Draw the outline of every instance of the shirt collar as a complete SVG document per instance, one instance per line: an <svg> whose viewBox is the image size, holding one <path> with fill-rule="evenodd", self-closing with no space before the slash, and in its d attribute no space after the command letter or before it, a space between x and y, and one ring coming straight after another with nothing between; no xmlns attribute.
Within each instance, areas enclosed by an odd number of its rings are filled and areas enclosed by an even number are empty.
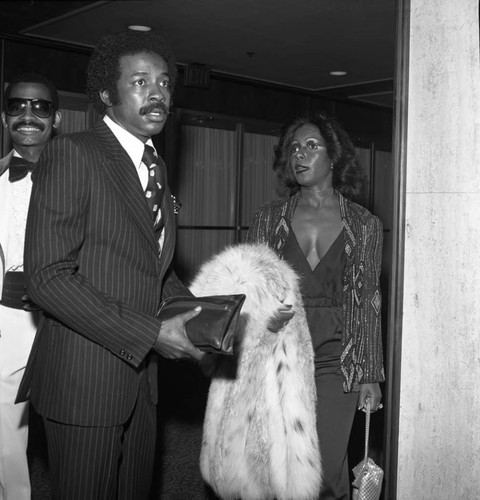
<svg viewBox="0 0 480 500"><path fill-rule="evenodd" d="M145 144L141 141L132 134L116 123L109 117L106 114L103 119L106 125L107 125L118 140L129 156L137 169L139 169L141 165L145 145L149 145L155 149L151 138L149 138Z"/></svg>

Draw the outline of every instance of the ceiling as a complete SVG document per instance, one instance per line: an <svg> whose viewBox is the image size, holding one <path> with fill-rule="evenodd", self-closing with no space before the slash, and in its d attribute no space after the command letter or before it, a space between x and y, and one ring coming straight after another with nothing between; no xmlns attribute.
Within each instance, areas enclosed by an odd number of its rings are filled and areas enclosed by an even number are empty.
<svg viewBox="0 0 480 500"><path fill-rule="evenodd" d="M0 33L23 35L93 47L103 34L119 31L133 24L147 25L161 33L172 47L180 64L198 63L208 66L213 72L234 75L295 88L327 96L359 100L382 106L391 107L393 102L393 86L395 55L395 0L164 0L142 1L0 1ZM331 76L330 71L347 71L345 76Z"/></svg>

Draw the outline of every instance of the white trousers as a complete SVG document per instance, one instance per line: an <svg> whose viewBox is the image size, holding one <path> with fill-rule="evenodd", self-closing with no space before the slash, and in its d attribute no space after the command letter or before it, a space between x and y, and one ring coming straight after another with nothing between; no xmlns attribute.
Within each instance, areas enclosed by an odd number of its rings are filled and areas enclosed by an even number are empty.
<svg viewBox="0 0 480 500"><path fill-rule="evenodd" d="M35 335L38 314L4 307L0 305L0 500L31 500L29 473L27 460L28 424L28 403L14 404L17 393L25 368Z"/></svg>

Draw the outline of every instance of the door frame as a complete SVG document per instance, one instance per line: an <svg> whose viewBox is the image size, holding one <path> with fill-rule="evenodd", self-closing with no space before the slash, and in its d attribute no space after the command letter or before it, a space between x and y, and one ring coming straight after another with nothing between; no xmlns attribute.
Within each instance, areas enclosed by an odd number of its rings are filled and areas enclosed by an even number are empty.
<svg viewBox="0 0 480 500"><path fill-rule="evenodd" d="M390 278L389 297L386 363L387 370L386 377L384 451L385 449L385 473L384 498L388 500L397 500L397 483L399 427L401 373L401 358L402 336L404 269L406 178L409 63L410 13L410 0L397 0L397 8L396 57L394 87L393 168L393 193L392 260Z"/></svg>

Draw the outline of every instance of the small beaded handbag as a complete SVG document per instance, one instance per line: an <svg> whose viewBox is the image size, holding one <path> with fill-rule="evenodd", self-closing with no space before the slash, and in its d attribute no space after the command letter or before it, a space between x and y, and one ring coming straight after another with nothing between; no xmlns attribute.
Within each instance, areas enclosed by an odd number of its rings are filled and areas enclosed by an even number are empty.
<svg viewBox="0 0 480 500"><path fill-rule="evenodd" d="M355 479L352 484L353 488L352 497L353 500L379 500L382 488L384 472L372 459L368 457L369 430L370 422L370 404L367 400L366 415L365 450L364 459L352 469L353 471Z"/></svg>

